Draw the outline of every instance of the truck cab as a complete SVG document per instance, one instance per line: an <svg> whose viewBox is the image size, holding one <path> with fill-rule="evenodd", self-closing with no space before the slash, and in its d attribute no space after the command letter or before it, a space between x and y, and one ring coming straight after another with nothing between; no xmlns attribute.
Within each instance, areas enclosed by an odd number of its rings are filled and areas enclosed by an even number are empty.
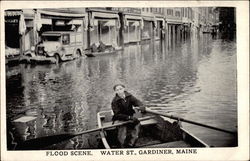
<svg viewBox="0 0 250 161"><path fill-rule="evenodd" d="M77 32L71 31L48 31L41 34L41 41L37 44L34 50L34 54L31 54L32 57L41 58L41 57L46 58L54 58L57 64L61 61L73 60L74 59L81 56L83 53L83 49L82 38L83 40L82 34Z"/></svg>

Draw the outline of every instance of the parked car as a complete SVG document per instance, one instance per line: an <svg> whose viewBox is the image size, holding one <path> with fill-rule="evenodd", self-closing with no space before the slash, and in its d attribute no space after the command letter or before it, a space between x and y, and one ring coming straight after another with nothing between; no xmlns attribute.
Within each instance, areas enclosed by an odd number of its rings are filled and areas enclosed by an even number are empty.
<svg viewBox="0 0 250 161"><path fill-rule="evenodd" d="M32 47L31 50L25 52L24 55L30 57L36 61L40 61L53 60L57 63L61 62L62 61L72 60L79 57L84 54L83 53L83 38L81 33L80 32L68 31L49 31L42 33L41 38L42 40L35 46L37 47Z"/></svg>

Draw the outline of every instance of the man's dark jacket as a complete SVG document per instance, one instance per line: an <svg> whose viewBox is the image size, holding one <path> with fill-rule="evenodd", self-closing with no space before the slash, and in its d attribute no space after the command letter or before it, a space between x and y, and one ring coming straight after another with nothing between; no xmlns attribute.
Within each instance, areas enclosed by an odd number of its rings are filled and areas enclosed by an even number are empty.
<svg viewBox="0 0 250 161"><path fill-rule="evenodd" d="M140 101L131 94L125 91L125 99L124 99L120 97L116 94L116 95L113 99L111 105L112 105L112 109L114 113L114 115L112 119L113 121L117 120L121 120L125 121L128 120L129 116L133 116L133 115L135 112L133 108L133 106L136 107L142 106L142 105L141 101Z"/></svg>

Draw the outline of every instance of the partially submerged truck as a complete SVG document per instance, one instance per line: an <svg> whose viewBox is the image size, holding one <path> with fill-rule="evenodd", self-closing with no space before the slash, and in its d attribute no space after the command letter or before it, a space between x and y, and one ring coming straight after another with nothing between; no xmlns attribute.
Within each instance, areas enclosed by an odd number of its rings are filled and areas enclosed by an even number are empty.
<svg viewBox="0 0 250 161"><path fill-rule="evenodd" d="M36 62L43 61L49 61L53 63L58 63L62 61L72 60L81 56L82 56L84 51L83 46L83 39L82 34L81 32L67 31L46 31L48 32L43 32L41 36L41 41L34 47L24 53L25 57L30 60L27 61L38 61Z"/></svg>

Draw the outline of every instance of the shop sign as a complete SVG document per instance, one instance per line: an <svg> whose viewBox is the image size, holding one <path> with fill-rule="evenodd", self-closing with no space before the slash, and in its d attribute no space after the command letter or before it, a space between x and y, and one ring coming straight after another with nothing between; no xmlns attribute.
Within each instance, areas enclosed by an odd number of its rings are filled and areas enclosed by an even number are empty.
<svg viewBox="0 0 250 161"><path fill-rule="evenodd" d="M131 8L127 7L121 8L114 7L110 7L109 10L116 11L118 11L128 13L141 14L141 9L137 8Z"/></svg>
<svg viewBox="0 0 250 161"><path fill-rule="evenodd" d="M22 11L5 11L5 16L20 16L22 13Z"/></svg>
<svg viewBox="0 0 250 161"><path fill-rule="evenodd" d="M5 23L15 24L19 23L19 18L14 18L16 19L5 19Z"/></svg>

